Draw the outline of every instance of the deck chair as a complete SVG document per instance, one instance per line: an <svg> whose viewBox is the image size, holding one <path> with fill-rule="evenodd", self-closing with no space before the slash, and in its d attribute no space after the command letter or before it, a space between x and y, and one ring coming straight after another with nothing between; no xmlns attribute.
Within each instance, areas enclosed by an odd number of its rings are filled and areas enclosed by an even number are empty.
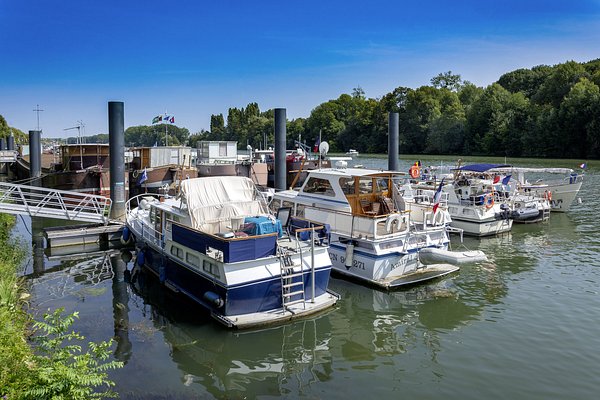
<svg viewBox="0 0 600 400"><path fill-rule="evenodd" d="M378 199L382 207L384 215L385 214L390 214L394 212L394 206L392 201L390 198L383 196L379 196L379 198Z"/></svg>
<svg viewBox="0 0 600 400"><path fill-rule="evenodd" d="M291 207L281 207L277 210L276 217L276 218L280 220L282 227L283 235L282 233L282 238L286 238L290 240L291 242L291 237L289 233L289 228L291 217L291 211L292 211Z"/></svg>

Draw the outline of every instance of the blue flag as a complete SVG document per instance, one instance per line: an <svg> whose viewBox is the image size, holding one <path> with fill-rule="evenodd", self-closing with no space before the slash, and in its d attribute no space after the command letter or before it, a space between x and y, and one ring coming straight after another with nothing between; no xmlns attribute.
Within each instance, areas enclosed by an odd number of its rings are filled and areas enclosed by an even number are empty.
<svg viewBox="0 0 600 400"><path fill-rule="evenodd" d="M502 179L502 185L508 185L512 175L507 175L506 177Z"/></svg>
<svg viewBox="0 0 600 400"><path fill-rule="evenodd" d="M142 183L143 183L148 179L147 174L146 167L143 172L140 176L137 183L138 186L142 185Z"/></svg>

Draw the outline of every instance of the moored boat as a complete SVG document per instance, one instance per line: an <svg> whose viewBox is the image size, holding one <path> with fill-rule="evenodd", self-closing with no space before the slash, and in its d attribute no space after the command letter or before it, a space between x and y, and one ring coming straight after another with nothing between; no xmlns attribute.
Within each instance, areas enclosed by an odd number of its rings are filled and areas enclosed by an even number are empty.
<svg viewBox="0 0 600 400"><path fill-rule="evenodd" d="M331 267L327 251L329 238L324 227L307 220L285 218L284 224L269 213L263 197L248 177L208 177L183 180L179 197L159 198L141 195L128 201L127 226L139 250L136 263L156 274L164 285L173 290L182 293L209 310L212 316L229 327L247 328L278 323L319 312L335 304L339 297L327 289ZM132 206L139 201L137 208Z"/></svg>
<svg viewBox="0 0 600 400"><path fill-rule="evenodd" d="M517 181L517 186L516 190L520 193L548 199L552 212L567 212L570 208L577 196L583 182L584 174L578 173L572 169L568 168L534 168L512 167L506 167L504 168L497 168L493 171L511 175L513 180ZM532 183L527 179L536 179ZM556 175L561 175L561 178L555 178Z"/></svg>
<svg viewBox="0 0 600 400"><path fill-rule="evenodd" d="M445 223L438 223L432 209L424 210L420 220L413 220L410 209L400 205L400 200L392 189L397 173L364 169L336 168L311 171L299 191L288 190L276 193L271 204L274 209L290 209L292 214L330 225L331 229L331 245L329 251L334 271L346 277L387 289L441 277L459 269L455 266L446 264L436 265L424 265L418 261L418 250L428 247L447 249L449 241Z"/></svg>

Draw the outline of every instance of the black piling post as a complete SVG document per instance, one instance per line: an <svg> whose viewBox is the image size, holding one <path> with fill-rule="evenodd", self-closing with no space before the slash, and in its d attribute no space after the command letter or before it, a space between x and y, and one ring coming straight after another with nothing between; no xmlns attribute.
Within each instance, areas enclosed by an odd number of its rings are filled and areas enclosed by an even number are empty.
<svg viewBox="0 0 600 400"><path fill-rule="evenodd" d="M393 171L398 171L399 169L398 156L399 158L399 115L396 111L388 114L388 170Z"/></svg>
<svg viewBox="0 0 600 400"><path fill-rule="evenodd" d="M5 138L0 138L0 150L7 150L7 143Z"/></svg>
<svg viewBox="0 0 600 400"><path fill-rule="evenodd" d="M29 130L29 145L30 167L30 178L41 178L41 131L37 130ZM33 180L31 184L36 184Z"/></svg>
<svg viewBox="0 0 600 400"><path fill-rule="evenodd" d="M8 138L8 150L15 150L15 144L14 137L12 133L12 131L10 135Z"/></svg>
<svg viewBox="0 0 600 400"><path fill-rule="evenodd" d="M274 110L275 138L275 148L274 173L275 171L274 180L274 186L276 190L286 190L286 178L287 174L286 161L286 108L277 108Z"/></svg>
<svg viewBox="0 0 600 400"><path fill-rule="evenodd" d="M108 103L109 136L110 176L110 195L112 202L110 218L123 221L125 218L125 176L124 153L124 102L112 101Z"/></svg>

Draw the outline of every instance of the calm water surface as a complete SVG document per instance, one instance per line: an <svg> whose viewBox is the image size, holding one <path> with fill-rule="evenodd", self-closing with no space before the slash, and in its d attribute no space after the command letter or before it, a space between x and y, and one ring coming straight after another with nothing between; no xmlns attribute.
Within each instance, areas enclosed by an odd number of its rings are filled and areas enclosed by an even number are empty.
<svg viewBox="0 0 600 400"><path fill-rule="evenodd" d="M138 275L132 285L123 280L123 271L133 266L124 262L119 252L84 253L74 257L48 256L34 249L25 269L33 296L32 304L38 313L59 307L81 313L75 328L94 342L115 337L114 357L125 362L125 367L110 374L122 399L211 398L344 398L577 399L595 399L600 388L600 292L600 235L598 191L600 172L592 164L580 192L582 203L574 205L568 214L552 214L549 223L514 226L512 232L495 238L453 240L453 248L481 249L491 261L480 265L468 265L447 279L394 292L383 292L334 278L329 287L343 296L337 307L320 316L279 327L257 331L239 332L225 330L197 306L160 288L152 276ZM15 232L25 242L36 241L41 221L20 220ZM508 161L520 166L577 166L575 161ZM387 159L360 157L350 164L360 163L368 167L386 167ZM400 164L408 169L411 159Z"/></svg>

